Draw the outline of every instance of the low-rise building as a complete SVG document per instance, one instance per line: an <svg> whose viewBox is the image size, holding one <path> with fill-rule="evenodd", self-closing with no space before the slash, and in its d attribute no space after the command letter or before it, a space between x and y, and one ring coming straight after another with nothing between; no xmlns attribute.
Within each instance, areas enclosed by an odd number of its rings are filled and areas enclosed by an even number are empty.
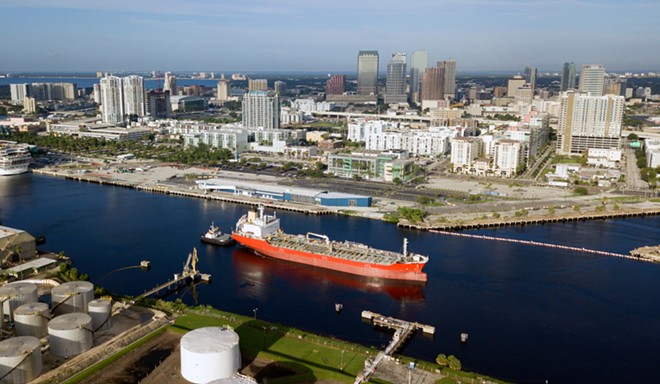
<svg viewBox="0 0 660 384"><path fill-rule="evenodd" d="M589 148L587 152L587 164L598 167L609 168L615 168L619 166L621 159L622 155L622 151L619 149L607 149Z"/></svg>
<svg viewBox="0 0 660 384"><path fill-rule="evenodd" d="M653 168L660 167L660 140L647 139L645 142L645 152L647 160L647 166Z"/></svg>

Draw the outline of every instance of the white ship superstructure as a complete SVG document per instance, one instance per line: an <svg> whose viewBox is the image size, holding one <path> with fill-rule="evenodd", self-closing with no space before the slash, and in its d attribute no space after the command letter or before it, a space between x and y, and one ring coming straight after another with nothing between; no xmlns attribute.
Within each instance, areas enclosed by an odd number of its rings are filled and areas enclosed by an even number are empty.
<svg viewBox="0 0 660 384"><path fill-rule="evenodd" d="M24 173L28 171L28 167L31 161L31 157L28 149L28 145L7 141L0 141L0 175L14 175Z"/></svg>

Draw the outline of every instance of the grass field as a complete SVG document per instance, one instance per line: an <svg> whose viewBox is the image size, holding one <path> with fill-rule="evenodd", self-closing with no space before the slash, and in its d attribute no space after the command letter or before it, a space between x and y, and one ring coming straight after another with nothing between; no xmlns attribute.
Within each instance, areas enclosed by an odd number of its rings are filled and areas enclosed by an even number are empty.
<svg viewBox="0 0 660 384"><path fill-rule="evenodd" d="M275 361L297 374L268 380L269 383L279 384L307 382L325 379L331 379L339 382L352 383L356 375L364 366L364 362L367 356L378 354L376 350L330 338L311 334L285 326L266 322L215 310L206 310L202 312L189 313L178 318L172 328L176 331L183 333L200 327L229 325L240 335L240 346L243 357L250 360L257 358ZM372 383L386 383L377 380Z"/></svg>

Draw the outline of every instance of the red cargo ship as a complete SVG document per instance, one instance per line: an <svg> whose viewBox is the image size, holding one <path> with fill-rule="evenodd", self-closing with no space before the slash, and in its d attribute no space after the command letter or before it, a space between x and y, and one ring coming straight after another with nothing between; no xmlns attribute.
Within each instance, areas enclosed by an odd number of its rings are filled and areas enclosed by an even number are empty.
<svg viewBox="0 0 660 384"><path fill-rule="evenodd" d="M240 218L232 235L235 240L242 245L264 255L275 258L358 275L390 279L426 281L427 276L422 270L428 260L427 256L407 252L407 240L404 239L403 252L397 252L375 249L360 243L346 241L342 242L332 241L326 236L313 233L302 235L285 234L280 228L280 220L274 215L265 215L263 207L259 207L258 212L252 210Z"/></svg>

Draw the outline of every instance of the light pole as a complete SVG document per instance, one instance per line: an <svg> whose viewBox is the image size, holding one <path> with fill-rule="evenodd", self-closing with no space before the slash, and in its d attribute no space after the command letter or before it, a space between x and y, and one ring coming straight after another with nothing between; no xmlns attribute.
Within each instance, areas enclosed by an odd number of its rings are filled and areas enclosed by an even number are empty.
<svg viewBox="0 0 660 384"><path fill-rule="evenodd" d="M254 320L256 320L256 316L258 309L259 308L254 308L253 311L254 316Z"/></svg>
<svg viewBox="0 0 660 384"><path fill-rule="evenodd" d="M343 349L341 352L341 359L340 370L343 371L343 356L345 351Z"/></svg>

